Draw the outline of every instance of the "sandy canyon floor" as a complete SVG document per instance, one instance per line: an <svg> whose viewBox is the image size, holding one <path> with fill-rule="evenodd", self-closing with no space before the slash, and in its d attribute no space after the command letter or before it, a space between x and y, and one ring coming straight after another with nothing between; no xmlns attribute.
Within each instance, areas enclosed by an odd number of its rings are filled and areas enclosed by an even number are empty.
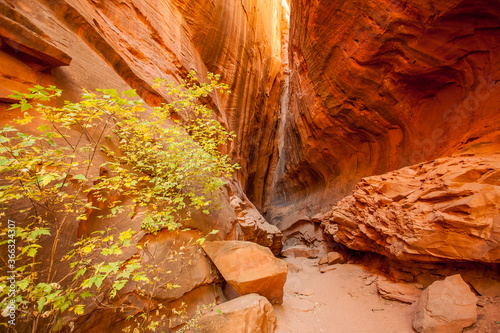
<svg viewBox="0 0 500 333"><path fill-rule="evenodd" d="M331 270L324 273L320 272L317 265L317 260L302 258L290 258L285 261L298 269L290 269L286 284L283 304L273 306L278 319L278 326L277 333L314 333L318 332L335 333L413 333L412 322L414 310L414 306L396 301L390 301L383 298L378 294L376 280L384 278L374 273L369 271L362 266L353 264L339 264L331 266ZM500 333L500 297L479 297L478 320L472 327L463 330L468 333Z"/></svg>

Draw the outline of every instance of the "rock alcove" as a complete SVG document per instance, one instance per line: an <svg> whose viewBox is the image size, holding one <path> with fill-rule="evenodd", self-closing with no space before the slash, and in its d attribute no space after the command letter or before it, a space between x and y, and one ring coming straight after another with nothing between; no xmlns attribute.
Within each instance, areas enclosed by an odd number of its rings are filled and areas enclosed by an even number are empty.
<svg viewBox="0 0 500 333"><path fill-rule="evenodd" d="M424 315L421 307L436 308L435 296L457 292L464 297L464 318L447 318L445 332L460 332L466 326L470 332L494 332L499 329L500 193L500 6L497 0L331 0L196 0L147 1L127 0L0 0L0 122L11 125L20 112L9 109L11 90L26 92L33 85L55 85L63 90L62 100L79 100L83 88L134 89L151 108L169 100L169 96L155 90L151 81L158 76L177 83L193 69L205 80L205 72L217 73L233 94L213 93L202 101L213 109L221 123L236 134L236 139L222 149L242 167L220 191L222 207L208 215L193 213L185 240L219 230L208 242L258 243L263 249L257 250L251 245L241 254L256 280L234 282L209 254L192 248L192 264L172 266L179 274L181 288L157 291L149 304L135 287L126 288L115 304L158 310L162 332L181 328L202 304L218 303L221 307L199 321L208 331L249 332L310 332L310 328L299 323L326 320L333 311L343 313L332 299L341 299L346 309L359 307L377 325L357 327L356 317L342 315L345 324L316 326L326 332L382 332L384 327L395 332L434 332L434 317ZM65 317L63 331L94 332L119 332L130 324L125 318L135 313L93 303L83 314ZM163 232L137 239L164 254L178 246L175 235ZM76 224L64 230L67 241L60 250L78 239L80 231L94 228L99 220L90 218L83 227ZM330 288L323 293L313 286L329 281L340 286L346 281L354 281L344 294ZM286 269L289 275L284 290L266 300L260 288L281 289ZM140 221L126 218L119 228L139 227ZM262 321L257 324L240 321L244 312ZM268 265L265 270L252 266L255 255ZM186 319L171 311L185 303ZM244 284L260 284L259 288L237 289ZM288 268L274 258L287 256ZM236 289L248 296L235 299ZM171 283L166 276L160 283ZM18 331L30 329L19 325Z"/></svg>

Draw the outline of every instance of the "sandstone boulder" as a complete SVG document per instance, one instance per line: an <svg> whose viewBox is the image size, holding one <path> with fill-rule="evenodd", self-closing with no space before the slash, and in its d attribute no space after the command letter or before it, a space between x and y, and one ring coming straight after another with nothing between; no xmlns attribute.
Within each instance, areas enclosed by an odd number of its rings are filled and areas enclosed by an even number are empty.
<svg viewBox="0 0 500 333"><path fill-rule="evenodd" d="M337 252L329 252L329 253L321 258L318 262L319 265L323 265L326 264L331 265L345 262L345 260L342 254Z"/></svg>
<svg viewBox="0 0 500 333"><path fill-rule="evenodd" d="M254 243L242 241L215 241L213 242L204 242L203 248L220 272L224 278L234 289L238 294L243 295L254 293L264 296L273 304L277 303L281 304L283 299L283 287L286 281L288 271L286 263L282 260L275 257L269 249Z"/></svg>
<svg viewBox="0 0 500 333"><path fill-rule="evenodd" d="M210 312L201 317L199 323L202 332L209 333L271 333L275 331L277 319L274 313L272 306L265 297L255 294L248 294L221 304L216 307Z"/></svg>
<svg viewBox="0 0 500 333"><path fill-rule="evenodd" d="M462 332L462 329L471 325L477 321L477 309L476 304L478 299L471 290L469 286L464 282L459 274L448 277L442 281L437 281L424 290L416 305L416 312L413 322L413 326L417 332L424 333L457 333Z"/></svg>
<svg viewBox="0 0 500 333"><path fill-rule="evenodd" d="M364 178L358 185L352 196L342 199L332 211L324 223L326 233L336 229L327 227L331 224L338 224L338 230L333 232L334 239L354 250L375 252L397 261L443 262L450 261L464 261L488 263L500 263L500 154L488 155L469 154L440 159L400 169L383 175Z"/></svg>
<svg viewBox="0 0 500 333"><path fill-rule="evenodd" d="M284 249L281 253L281 255L288 258L288 257L297 258L301 257L306 258L317 258L319 253L319 249L311 248L305 245L297 245Z"/></svg>

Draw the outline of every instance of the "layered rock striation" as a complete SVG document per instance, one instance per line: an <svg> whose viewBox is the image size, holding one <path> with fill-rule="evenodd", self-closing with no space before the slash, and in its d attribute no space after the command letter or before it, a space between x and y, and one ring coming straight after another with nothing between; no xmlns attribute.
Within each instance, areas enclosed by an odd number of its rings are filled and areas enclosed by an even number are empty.
<svg viewBox="0 0 500 333"><path fill-rule="evenodd" d="M364 178L357 186L352 196L344 197L331 212L328 221L324 222L325 232L331 234L336 240L352 249L379 253L393 260L424 262L466 261L488 263L500 263L500 154L492 155L469 155L443 158L404 168L383 175Z"/></svg>
<svg viewBox="0 0 500 333"><path fill-rule="evenodd" d="M325 209L350 192L361 178L463 151L467 149L494 151L498 147L500 125L498 107L500 100L498 92L500 76L500 8L496 2L463 0L435 1L431 0L317 1L296 0L291 3L289 108L286 116L284 155L276 188L271 197L268 213L270 218L288 228L297 221L311 220L318 208Z"/></svg>
<svg viewBox="0 0 500 333"><path fill-rule="evenodd" d="M226 1L127 1L30 0L1 2L6 11L2 19L11 22L10 17L24 17L26 24L35 31L51 38L53 44L72 57L75 65L63 70L54 71L56 85L65 90L66 98L77 99L83 87L90 89L113 87L124 89L126 85L135 89L148 104L154 106L169 100L168 96L152 88L152 80L159 77L176 82L185 77L190 70L196 70L203 81L207 70L221 75L221 80L229 85L232 92L230 95L214 93L206 101L215 111L228 128L236 133L236 140L227 150L242 167L238 174L238 182L259 207L264 193L271 183L274 169L278 159L277 140L281 109L279 101L283 87L282 48L288 25L281 1L263 1L251 0L242 2ZM42 47L40 38L26 36ZM23 81L14 75L14 81ZM49 51L45 51L45 57L49 58ZM34 35L29 28L23 28Z"/></svg>
<svg viewBox="0 0 500 333"><path fill-rule="evenodd" d="M162 275L157 282L163 287L148 291L150 299L144 296L136 284L127 287L113 302L128 308L161 310L163 330L183 324L172 309L187 303L186 315L194 315L197 305L223 301L222 279L191 241L208 233L214 228L220 231L210 239L244 239L268 246L278 253L281 249L281 232L267 222L246 197L245 192L252 198L261 198L272 177L272 171L278 161L277 138L281 112L280 95L283 88L282 43L288 25L280 0L264 1L255 0L237 1L194 1L190 0L156 1L128 0L124 1L38 0L1 0L0 8L0 124L7 124L20 115L18 110L8 111L10 90L25 92L34 84L55 85L64 91L61 100L79 100L83 88L114 88L119 91L133 88L150 107L170 100L168 95L152 88L152 80L157 76L177 83L193 69L204 82L208 71L220 74L222 82L227 83L232 91L230 95L215 92L202 101L212 108L223 125L238 135L228 147L222 147L241 167L236 177L237 196L231 198L225 188L220 191L221 207L210 215L193 213L188 225L193 231L176 235L165 232L150 236L141 231L132 243L148 245L150 250L168 259L182 244L186 257L178 263L163 262L172 273ZM65 318L65 323L73 321L80 331L118 331L130 325L125 318L138 312L119 313L111 309L100 309L93 305L87 307L84 315ZM64 241L57 248L58 254L69 252L70 244L86 233L106 227L91 213L85 225L71 224L64 231ZM117 232L130 229L140 230L142 214L127 218L125 214L110 223L118 228ZM146 267L154 260L145 249L125 252L119 259L126 260L135 255L139 256ZM167 286L179 283L182 287L170 290ZM57 274L67 274L61 267ZM186 280L176 282L174 277ZM91 173L99 172L97 167ZM110 300L98 299L104 303Z"/></svg>

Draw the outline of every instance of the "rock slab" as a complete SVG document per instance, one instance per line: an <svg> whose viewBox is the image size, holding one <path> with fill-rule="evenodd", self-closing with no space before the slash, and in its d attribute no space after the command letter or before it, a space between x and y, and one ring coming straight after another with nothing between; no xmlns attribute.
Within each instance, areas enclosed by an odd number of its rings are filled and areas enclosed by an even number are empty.
<svg viewBox="0 0 500 333"><path fill-rule="evenodd" d="M323 265L326 264L330 265L343 263L346 261L345 260L342 254L337 252L329 252L328 254L321 258L318 262L319 265Z"/></svg>
<svg viewBox="0 0 500 333"><path fill-rule="evenodd" d="M203 248L220 272L224 278L234 289L238 294L243 295L252 293L256 293L267 298L273 304L281 304L283 300L283 287L286 281L288 270L285 261L274 257L270 249L251 242L241 241L216 241L212 242L204 242Z"/></svg>
<svg viewBox="0 0 500 333"><path fill-rule="evenodd" d="M422 291L416 287L414 283L397 283L385 280L378 280L377 283L377 289L382 298L390 300L397 301L410 304L414 303L420 296Z"/></svg>
<svg viewBox="0 0 500 333"><path fill-rule="evenodd" d="M422 292L420 299L416 302L416 310L413 322L413 326L416 331L422 333L461 333L462 329L475 323L477 319L477 298L459 274L445 278L445 280L435 282Z"/></svg>
<svg viewBox="0 0 500 333"><path fill-rule="evenodd" d="M400 169L386 174L364 178L357 186L352 195L344 198L333 209L323 224L326 232L334 236L335 240L354 250L376 252L396 261L442 262L459 261L494 263L500 263L500 154L487 155L483 154L467 154L439 159ZM338 229L328 227L337 224Z"/></svg>
<svg viewBox="0 0 500 333"><path fill-rule="evenodd" d="M221 304L216 307L210 312L201 317L199 323L203 332L208 333L273 333L276 327L277 319L274 313L272 306L265 297L255 294L248 294Z"/></svg>
<svg viewBox="0 0 500 333"><path fill-rule="evenodd" d="M300 258L298 257L307 258L317 258L319 253L319 249L311 248L307 246L303 245L297 245L284 249L281 253L281 255L288 258L290 257L293 258Z"/></svg>

